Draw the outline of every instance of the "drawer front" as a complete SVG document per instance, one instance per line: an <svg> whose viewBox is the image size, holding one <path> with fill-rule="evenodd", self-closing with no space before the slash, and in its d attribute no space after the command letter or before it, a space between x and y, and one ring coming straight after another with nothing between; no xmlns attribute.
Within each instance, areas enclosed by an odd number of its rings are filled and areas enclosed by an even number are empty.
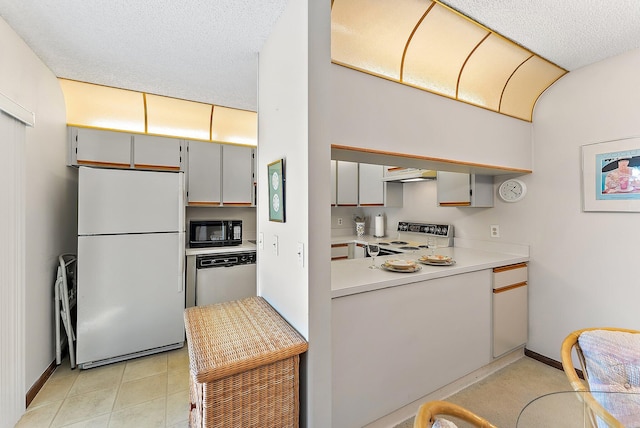
<svg viewBox="0 0 640 428"><path fill-rule="evenodd" d="M510 286L516 284L527 282L528 278L528 269L526 263L521 263L523 264L512 265L493 269L493 288L497 289Z"/></svg>
<svg viewBox="0 0 640 428"><path fill-rule="evenodd" d="M348 244L344 243L345 244L332 244L331 247L331 256L332 260L344 259L348 258Z"/></svg>

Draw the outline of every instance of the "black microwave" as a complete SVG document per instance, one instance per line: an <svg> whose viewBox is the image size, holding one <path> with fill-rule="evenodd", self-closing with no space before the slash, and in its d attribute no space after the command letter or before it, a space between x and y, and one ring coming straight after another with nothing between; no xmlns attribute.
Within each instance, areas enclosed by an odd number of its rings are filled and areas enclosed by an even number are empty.
<svg viewBox="0 0 640 428"><path fill-rule="evenodd" d="M190 222L189 247L194 248L241 245L242 241L242 220L195 220Z"/></svg>

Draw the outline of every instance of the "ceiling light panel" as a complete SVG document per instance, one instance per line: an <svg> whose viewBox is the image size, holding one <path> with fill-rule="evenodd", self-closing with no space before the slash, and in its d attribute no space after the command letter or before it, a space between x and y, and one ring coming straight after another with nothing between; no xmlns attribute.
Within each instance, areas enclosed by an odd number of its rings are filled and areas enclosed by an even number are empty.
<svg viewBox="0 0 640 428"><path fill-rule="evenodd" d="M144 99L142 93L64 79L58 79L64 95L66 107L67 123L73 126L81 126L106 129L114 129L133 132L145 133L145 118Z"/></svg>
<svg viewBox="0 0 640 428"><path fill-rule="evenodd" d="M455 98L458 78L464 64L472 51L490 32L472 23L460 15L451 12L440 4L435 4L417 29L408 46L405 56L402 79L403 83L419 87L440 94Z"/></svg>
<svg viewBox="0 0 640 428"><path fill-rule="evenodd" d="M492 33L477 48L470 57L461 73L458 91L458 99L469 103L478 105L495 111L499 109L501 96L506 84L515 69L530 57L531 53L497 35Z"/></svg>
<svg viewBox="0 0 640 428"><path fill-rule="evenodd" d="M397 0L393 2L378 0L332 0L332 62L371 74L524 120L531 121L533 105L541 93L563 75L566 71L437 1L411 0Z"/></svg>
<svg viewBox="0 0 640 428"><path fill-rule="evenodd" d="M501 112L526 120L531 121L534 107L537 100L544 91L567 72L563 69L537 56L533 56L518 68L507 84L504 91L500 108Z"/></svg>
<svg viewBox="0 0 640 428"><path fill-rule="evenodd" d="M146 96L147 118L147 133L168 136L206 140L210 140L210 129L212 105L179 99L147 94Z"/></svg>
<svg viewBox="0 0 640 428"><path fill-rule="evenodd" d="M218 141L257 146L257 113L253 112L216 106L214 106L211 127L211 137L213 141Z"/></svg>
<svg viewBox="0 0 640 428"><path fill-rule="evenodd" d="M380 76L399 81L403 53L408 40L416 25L431 3L420 0L405 0L401 2L373 0L336 0L333 4L331 15L331 48L333 61Z"/></svg>

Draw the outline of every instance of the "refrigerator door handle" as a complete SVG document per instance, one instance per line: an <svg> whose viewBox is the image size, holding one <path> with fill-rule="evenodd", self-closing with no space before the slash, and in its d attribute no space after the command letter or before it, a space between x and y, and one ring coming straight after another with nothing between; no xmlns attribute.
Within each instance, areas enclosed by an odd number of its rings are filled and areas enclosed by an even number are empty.
<svg viewBox="0 0 640 428"><path fill-rule="evenodd" d="M178 281L178 293L182 293L184 289L185 275L185 232L180 232L178 241L178 257L179 261L178 263L179 269L179 273L180 277Z"/></svg>

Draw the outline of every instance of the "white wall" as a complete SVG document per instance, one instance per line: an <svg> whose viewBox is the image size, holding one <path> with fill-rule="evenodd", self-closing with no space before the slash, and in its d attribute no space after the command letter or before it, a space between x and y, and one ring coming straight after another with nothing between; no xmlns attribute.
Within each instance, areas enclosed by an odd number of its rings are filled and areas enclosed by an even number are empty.
<svg viewBox="0 0 640 428"><path fill-rule="evenodd" d="M345 233L335 224L338 216L345 218L345 227L353 231L353 224L349 222L352 212L363 212L370 216L382 211L388 216L387 231L394 232L398 220L446 221L454 224L456 236L473 239L530 245L529 291L530 319L528 349L559 361L561 343L567 334L576 329L595 326L617 326L640 329L635 302L640 300L640 292L633 268L637 262L636 240L640 235L640 213L599 213L582 211L581 194L580 149L582 145L640 135L640 73L640 49L570 72L547 90L539 100L534 112L533 131L533 173L519 177L528 185L528 194L520 203L508 204L496 198L494 207L486 209L464 208L440 208L436 206L436 182L404 184L404 206L400 208L376 209L332 208L332 233ZM489 224L499 224L501 239L489 238ZM497 177L495 187L505 179Z"/></svg>
<svg viewBox="0 0 640 428"><path fill-rule="evenodd" d="M545 92L538 102L534 114L534 172L526 181L531 190L526 203L515 212L530 231L532 261L530 267L530 334L529 349L559 360L560 343L569 332L579 328L606 325L640 329L640 320L635 302L640 301L640 290L634 268L638 262L638 252L635 241L640 237L640 213L608 213L582 212L581 201L580 149L582 145L640 135L640 49L627 53L569 73Z"/></svg>
<svg viewBox="0 0 640 428"><path fill-rule="evenodd" d="M258 194L258 233L264 234L264 249L258 248L258 293L264 297L309 341L309 349L303 359L301 367L301 426L316 427L331 426L331 345L330 252L330 193L329 189L330 151L327 127L328 95L330 56L329 43L330 2L290 1L260 53L259 70L259 137L257 170ZM285 183L286 223L269 222L268 205L267 165L281 158L285 158ZM297 262L297 243L304 244L305 254L304 267ZM279 237L279 254L274 254L272 244L275 236Z"/></svg>
<svg viewBox="0 0 640 428"><path fill-rule="evenodd" d="M331 144L342 145L451 160L531 170L531 124L526 122L417 89L333 64L331 70L332 79Z"/></svg>
<svg viewBox="0 0 640 428"><path fill-rule="evenodd" d="M58 254L65 252L75 252L76 205L75 201L76 175L74 170L65 166L66 132L66 113L63 95L57 79L7 24L0 18L0 51L3 59L0 65L0 91L35 114L36 119L35 126L26 130L25 171L26 176L25 263L25 317L26 337L25 386L28 390L43 373L55 358L53 299L53 286Z"/></svg>

